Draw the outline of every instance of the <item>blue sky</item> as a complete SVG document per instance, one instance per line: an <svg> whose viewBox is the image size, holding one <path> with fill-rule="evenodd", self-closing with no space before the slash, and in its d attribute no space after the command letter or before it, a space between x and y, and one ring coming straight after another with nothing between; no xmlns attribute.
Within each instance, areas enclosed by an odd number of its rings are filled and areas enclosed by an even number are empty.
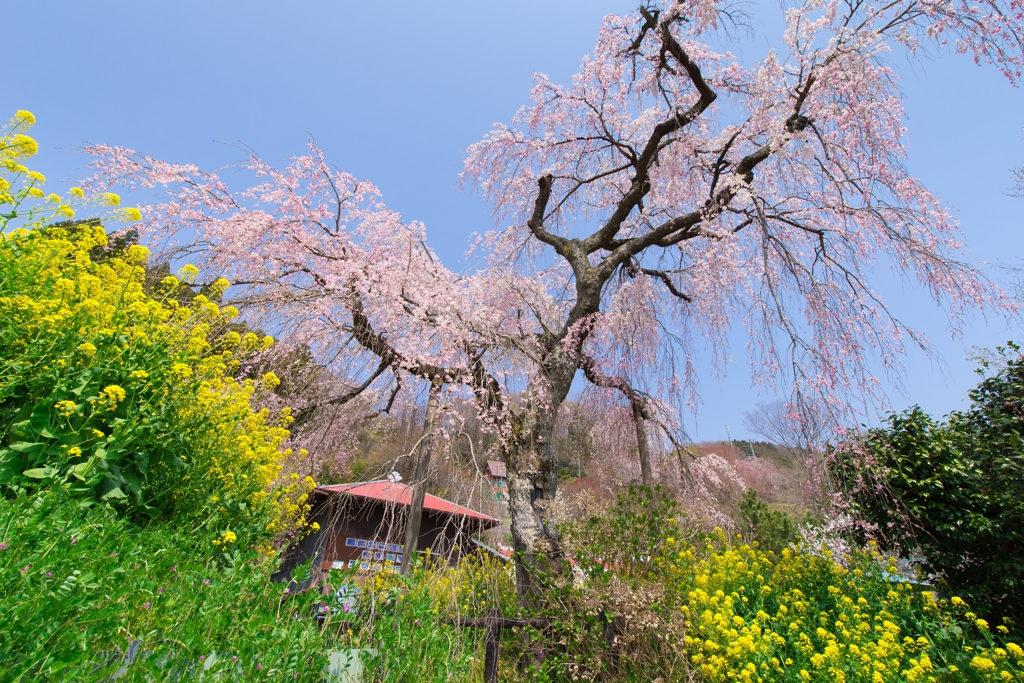
<svg viewBox="0 0 1024 683"><path fill-rule="evenodd" d="M430 242L448 264L457 268L470 234L491 228L490 211L473 193L459 193L456 180L465 148L527 101L534 71L545 72L563 82L592 45L604 14L633 10L636 1L396 2L385 4L335 1L93 2L24 2L5 7L7 54L18 57L8 64L0 94L0 117L24 108L35 112L41 151L33 166L53 180L78 176L85 161L73 148L93 141L116 144L175 161L192 161L211 171L240 158L238 151L220 143L244 143L275 163L304 152L310 133L336 166L377 183L391 207L427 225ZM913 65L895 52L891 60L904 76L912 172L956 211L972 250L980 260L1014 265L1023 257L1024 200L1007 197L1011 167L1024 165L1024 97L992 69L975 66L968 57L946 55ZM1019 328L976 320L961 340L950 339L944 314L914 288L883 272L876 282L897 315L926 332L942 356L940 363L913 352L907 360L904 384L889 391L894 408L916 403L938 415L960 407L975 378L967 354L970 345L991 346L1011 338L1024 339ZM724 438L728 423L734 438L743 435L742 412L771 396L750 387L742 337L732 340L736 359L723 381L706 373L702 382L704 405L687 426L697 440ZM755 34L739 48L744 58L758 59L778 34L757 23Z"/></svg>

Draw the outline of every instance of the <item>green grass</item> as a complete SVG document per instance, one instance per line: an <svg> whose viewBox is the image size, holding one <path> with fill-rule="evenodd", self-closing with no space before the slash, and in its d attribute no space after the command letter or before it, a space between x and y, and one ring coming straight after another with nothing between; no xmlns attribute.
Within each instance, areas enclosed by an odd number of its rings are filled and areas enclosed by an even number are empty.
<svg viewBox="0 0 1024 683"><path fill-rule="evenodd" d="M213 548L201 547L190 529L167 524L140 528L102 508L85 509L55 493L0 501L0 532L4 546L0 553L0 677L7 681L69 681L105 679L120 668L134 640L140 655L120 680L191 680L201 673L226 675L222 680L321 680L326 658L324 641L310 618L314 596L285 596L283 585L269 582L272 564L245 550L215 556Z"/></svg>

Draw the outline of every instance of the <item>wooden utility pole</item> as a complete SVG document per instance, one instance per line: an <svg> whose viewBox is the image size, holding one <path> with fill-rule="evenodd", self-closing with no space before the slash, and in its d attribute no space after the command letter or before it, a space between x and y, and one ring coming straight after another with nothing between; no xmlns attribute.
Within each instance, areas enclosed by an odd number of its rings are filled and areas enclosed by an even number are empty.
<svg viewBox="0 0 1024 683"><path fill-rule="evenodd" d="M424 433L417 447L417 459L413 483L413 494L408 514L401 568L402 575L407 576L411 575L413 555L416 551L421 526L426 482L430 462L431 446L439 402L441 383L435 380L432 384L429 393L424 422Z"/></svg>

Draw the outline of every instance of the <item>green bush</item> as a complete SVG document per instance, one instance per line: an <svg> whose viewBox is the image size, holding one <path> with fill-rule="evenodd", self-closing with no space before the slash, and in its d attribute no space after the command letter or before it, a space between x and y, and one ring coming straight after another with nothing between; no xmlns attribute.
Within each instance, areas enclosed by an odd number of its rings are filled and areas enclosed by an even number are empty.
<svg viewBox="0 0 1024 683"><path fill-rule="evenodd" d="M323 633L337 650L360 653L369 678L376 681L405 682L433 681L443 683L480 680L483 670L483 630L475 627L459 627L455 621L461 617L485 617L493 607L499 608L505 617L515 617L519 611L511 565L488 557L469 555L455 566L433 560L428 553L409 579L387 571L367 576L353 571L331 571L328 578L333 597L324 597ZM349 597L351 588L357 597L339 601L337 597L339 590ZM506 670L501 679L506 681L510 673ZM507 631L506 639L514 637Z"/></svg>
<svg viewBox="0 0 1024 683"><path fill-rule="evenodd" d="M743 527L751 540L757 542L763 548L777 554L787 547L797 539L797 526L791 517L783 511L771 511L766 502L758 498L757 493L754 489L748 488L741 500L739 505Z"/></svg>
<svg viewBox="0 0 1024 683"><path fill-rule="evenodd" d="M869 430L864 437L833 448L825 458L855 516L870 525L865 532L877 537L883 546L908 554L919 550L925 558L923 570L936 576L949 591L964 598L984 615L1019 617L1024 611L1024 389L1024 360L1017 345L1011 344L979 369L983 381L969 393L971 407L963 412L953 412L943 421L935 420L916 407L889 417L884 427Z"/></svg>
<svg viewBox="0 0 1024 683"><path fill-rule="evenodd" d="M868 681L884 683L911 681L1010 681L1024 678L1024 649L1007 639L1008 626L979 620L960 598L942 598L928 588L889 580L896 569L875 549L858 550L843 558L785 548L776 554L728 537L721 531L708 535L689 533L670 500L656 492L635 488L604 513L563 529L563 538L577 570L573 580L549 585L550 604L540 613L552 620L552 626L533 632L530 648L508 649L512 658L524 651L530 664L519 678L540 681L599 680L634 681L668 680L739 681Z"/></svg>

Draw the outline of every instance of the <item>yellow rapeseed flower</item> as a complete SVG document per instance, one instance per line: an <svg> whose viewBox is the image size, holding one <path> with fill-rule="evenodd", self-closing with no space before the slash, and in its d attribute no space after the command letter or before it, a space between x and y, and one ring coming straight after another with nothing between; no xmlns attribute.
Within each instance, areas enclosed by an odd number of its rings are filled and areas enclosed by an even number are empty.
<svg viewBox="0 0 1024 683"><path fill-rule="evenodd" d="M65 415L69 415L70 413L74 412L75 408L77 407L75 403L69 400L61 400L54 404L55 409L59 411Z"/></svg>
<svg viewBox="0 0 1024 683"><path fill-rule="evenodd" d="M148 261L150 254L149 249L141 245L131 245L126 252L126 260L131 263L136 264L143 264Z"/></svg>
<svg viewBox="0 0 1024 683"><path fill-rule="evenodd" d="M103 395L113 403L119 403L125 399L126 393L124 389L117 385L109 385L103 389Z"/></svg>
<svg viewBox="0 0 1024 683"><path fill-rule="evenodd" d="M173 362L170 369L170 374L178 380L182 380L190 378L192 375L192 369L189 365L179 362Z"/></svg>
<svg viewBox="0 0 1024 683"><path fill-rule="evenodd" d="M996 666L992 660L986 657L976 656L971 660L970 666L982 672L990 672L995 670Z"/></svg>
<svg viewBox="0 0 1024 683"><path fill-rule="evenodd" d="M38 154L38 144L32 137L22 134L18 134L10 137L8 152L13 157L30 157ZM17 163L12 170L16 172L27 173L29 170Z"/></svg>
<svg viewBox="0 0 1024 683"><path fill-rule="evenodd" d="M185 264L178 272L179 279L189 282L193 281L199 274L199 270L194 264Z"/></svg>
<svg viewBox="0 0 1024 683"><path fill-rule="evenodd" d="M79 443L93 443L112 431L110 407L126 400L129 387L142 403L161 403L172 423L189 429L183 436L191 446L187 465L172 480L170 496L177 501L198 493L204 505L211 495L246 503L244 510L227 513L226 528L272 528L274 534L303 527L309 510L308 494L316 487L312 479L280 482L289 415L286 410L273 417L268 410L253 410L254 383L235 381L231 351L212 348L213 335L237 311L219 308L206 297L197 297L195 303L160 297L147 295L144 269L137 266L147 256L143 247L132 247L121 255L112 254L96 264L89 251L108 242L101 225L82 224L74 230L11 227L0 236L0 263L17 263L17 272L24 276L15 290L5 289L0 296L0 313L19 335L15 340L24 345L63 338L76 357L46 358L31 371L41 373L53 368L81 370L102 346L105 354L167 359L149 366L144 359L126 368L111 364L112 376L98 398L79 404L51 399L53 416L65 418L83 410L89 426L78 426L61 419L52 429L76 428ZM27 181L14 197L9 191L20 173L30 181L43 182L15 159L33 151L34 141L8 134L0 145L0 200L16 205L27 193ZM54 219L73 217L75 211L56 196L48 208ZM216 537L220 545L241 542L242 531ZM82 446L60 448L65 458L82 455ZM272 342L252 335L252 351ZM83 199L85 193L76 187L67 198ZM179 280L168 277L163 283L177 287ZM186 268L185 275L194 276L199 270ZM228 341L242 342L236 332ZM160 380L150 382L149 370ZM200 378L183 386L183 379Z"/></svg>

